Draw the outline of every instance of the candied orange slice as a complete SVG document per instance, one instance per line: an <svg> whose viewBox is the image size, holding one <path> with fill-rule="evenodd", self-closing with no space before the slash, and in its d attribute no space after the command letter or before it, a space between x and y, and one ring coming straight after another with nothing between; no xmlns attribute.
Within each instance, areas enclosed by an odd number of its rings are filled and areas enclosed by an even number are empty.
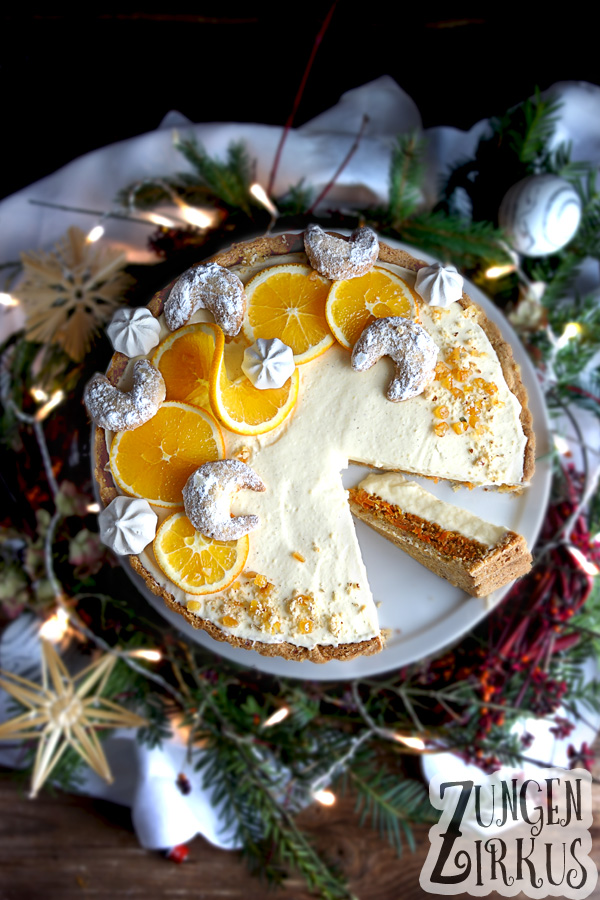
<svg viewBox="0 0 600 900"><path fill-rule="evenodd" d="M176 402L165 402L154 417L135 430L119 432L114 437L110 452L110 464L113 477L120 488L129 495L147 499L150 503L172 509L183 505L182 490L189 476L203 463L225 457L225 446L219 425L210 413L190 405Z"/></svg>
<svg viewBox="0 0 600 900"><path fill-rule="evenodd" d="M200 595L212 593L222 590L232 583L243 569L248 555L250 537L246 535L236 541L221 541L211 540L195 530L184 512L176 512L163 521L157 532L153 545L154 552L158 565L167 577L187 593Z"/></svg>
<svg viewBox="0 0 600 900"><path fill-rule="evenodd" d="M381 267L375 267L363 276L346 280L333 282L329 291L326 303L326 318L331 330L340 344L348 349L352 349L365 327L378 318L393 316L400 316L418 320L418 302L414 293L408 284L396 274Z"/></svg>
<svg viewBox="0 0 600 900"><path fill-rule="evenodd" d="M209 388L209 377L216 346L224 342L223 333L214 323L199 323L186 326L175 331L159 344L150 360L160 371L165 381L166 389L166 400L187 403L210 411Z"/></svg>
<svg viewBox="0 0 600 900"><path fill-rule="evenodd" d="M325 303L331 282L306 265L298 264L285 264L265 269L252 278L246 287L247 311L244 323L244 331L249 341L253 342L258 338L278 338L292 348L296 365L304 364L321 355L333 344L334 340L327 323L325 312Z"/></svg>
<svg viewBox="0 0 600 900"><path fill-rule="evenodd" d="M216 347L210 378L210 399L213 412L221 424L232 432L247 435L258 435L272 430L282 423L292 411L297 401L299 388L299 375L298 367L280 389L257 389L241 370L241 363L243 348L238 340L226 344L222 343Z"/></svg>

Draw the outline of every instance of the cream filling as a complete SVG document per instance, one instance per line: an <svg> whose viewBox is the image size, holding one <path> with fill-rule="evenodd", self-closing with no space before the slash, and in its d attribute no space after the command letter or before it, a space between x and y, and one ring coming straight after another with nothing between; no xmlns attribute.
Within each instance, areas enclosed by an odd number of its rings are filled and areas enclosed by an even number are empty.
<svg viewBox="0 0 600 900"><path fill-rule="evenodd" d="M392 404L384 395L394 368L387 357L365 373L357 373L350 367L350 354L337 344L316 360L301 367L300 397L292 415L280 428L257 438L224 433L228 457L244 448L248 462L266 484L266 493L241 492L234 496L232 514L258 514L261 527L250 534L250 551L245 571L265 576L270 586L266 592L255 584L253 575L240 578L235 586L215 595L187 595L171 583L157 565L150 545L139 557L161 586L185 607L191 601L194 612L237 638L268 643L288 642L308 648L369 640L380 633L378 620L340 473L350 461L480 485L520 484L526 439L520 424L520 405L508 388L490 342L470 312L454 303L447 311L421 306L420 321L444 353L456 346L466 348L480 378L496 384L498 401L481 435L447 433L442 439L435 434L433 409L442 403L449 407L451 418L460 418L462 405L437 382L416 399ZM266 264L235 268L244 283ZM414 286L414 273L396 266L383 264ZM277 258L276 263L305 261L300 254ZM210 320L210 314L200 310L190 321ZM161 339L168 333L161 318ZM156 509L161 519L169 513Z"/></svg>
<svg viewBox="0 0 600 900"><path fill-rule="evenodd" d="M441 527L445 530L460 534L469 539L477 541L491 548L497 546L508 532L507 528L488 523L469 511L440 500L417 484L406 479L398 473L384 473L368 476L359 484L359 488L399 508L402 512L418 516Z"/></svg>

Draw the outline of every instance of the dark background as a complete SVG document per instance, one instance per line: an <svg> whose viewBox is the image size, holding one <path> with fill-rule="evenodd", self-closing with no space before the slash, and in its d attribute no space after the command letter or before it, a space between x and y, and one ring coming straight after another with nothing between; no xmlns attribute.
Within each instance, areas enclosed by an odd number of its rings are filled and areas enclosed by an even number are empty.
<svg viewBox="0 0 600 900"><path fill-rule="evenodd" d="M89 6L72 12L60 6L20 9L18 3L5 4L1 17L0 83L4 123L1 197L51 172L90 149L152 130L170 109L177 109L194 121L252 121L283 125L289 113L317 32L330 7L329 0L321 2L212 2L156 7L161 11ZM532 10L504 4L417 4L340 0L321 45L295 121L298 125L335 103L342 92L384 74L390 75L415 99L426 127L440 124L467 128L482 118L499 113L532 93L536 85L543 89L560 80L582 80L600 84L597 44L597 15L572 4L550 9L549 4L531 4Z"/></svg>

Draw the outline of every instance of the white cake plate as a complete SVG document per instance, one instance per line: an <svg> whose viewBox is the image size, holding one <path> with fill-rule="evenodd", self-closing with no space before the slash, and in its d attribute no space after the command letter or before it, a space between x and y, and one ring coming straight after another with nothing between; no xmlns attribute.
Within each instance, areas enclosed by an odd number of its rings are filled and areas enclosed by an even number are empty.
<svg viewBox="0 0 600 900"><path fill-rule="evenodd" d="M258 652L245 650L214 640L206 632L195 629L148 590L142 579L125 564L125 569L148 602L189 639L241 666L280 676L309 680L330 681L352 679L385 673L425 658L456 642L477 624L508 593L509 585L485 598L474 598L430 572L361 522L356 522L356 529L372 592L378 605L381 627L390 631L384 649L376 655L343 662L334 660L324 664L292 661L277 657L263 657ZM499 309L472 282L466 282L466 291L498 327L511 347L527 391L536 435L537 459L535 475L529 488L519 496L480 489L454 491L449 485L423 480L424 486L438 497L470 510L486 520L509 528L523 535L532 549L544 520L551 485L550 430L544 401L535 371L517 335ZM351 465L343 474L345 487L354 486L369 470ZM391 244L414 254L415 248L387 240Z"/></svg>

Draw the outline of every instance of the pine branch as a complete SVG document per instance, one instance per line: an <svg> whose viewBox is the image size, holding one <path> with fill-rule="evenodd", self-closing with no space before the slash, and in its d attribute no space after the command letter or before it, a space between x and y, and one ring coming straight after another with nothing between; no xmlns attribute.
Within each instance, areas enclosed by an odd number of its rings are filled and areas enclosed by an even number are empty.
<svg viewBox="0 0 600 900"><path fill-rule="evenodd" d="M249 188L251 181L251 162L244 144L240 142L230 144L227 151L227 156L224 162L209 156L201 145L199 145L194 138L180 140L175 146L193 167L200 183L207 187L214 196L230 207L240 209L250 216ZM181 178L185 182L186 176L182 174Z"/></svg>
<svg viewBox="0 0 600 900"><path fill-rule="evenodd" d="M392 223L397 227L415 213L422 201L423 163L423 156L424 144L416 135L399 135L392 151L390 169L389 208L389 216Z"/></svg>
<svg viewBox="0 0 600 900"><path fill-rule="evenodd" d="M403 838L413 852L415 847L411 824L426 822L432 822L436 820L425 788L421 783L407 779L399 779L398 773L393 773L380 766L376 768L360 766L352 769L349 773L349 778L357 792L356 810L359 814L361 826L370 817L372 827L378 830L382 838L386 838L400 857L403 849Z"/></svg>
<svg viewBox="0 0 600 900"><path fill-rule="evenodd" d="M439 212L433 212L416 216L404 222L398 232L402 239L434 255L445 259L449 258L462 268L473 268L482 263L505 263L511 260L501 245L502 233L487 222L470 222L454 216L447 216Z"/></svg>

